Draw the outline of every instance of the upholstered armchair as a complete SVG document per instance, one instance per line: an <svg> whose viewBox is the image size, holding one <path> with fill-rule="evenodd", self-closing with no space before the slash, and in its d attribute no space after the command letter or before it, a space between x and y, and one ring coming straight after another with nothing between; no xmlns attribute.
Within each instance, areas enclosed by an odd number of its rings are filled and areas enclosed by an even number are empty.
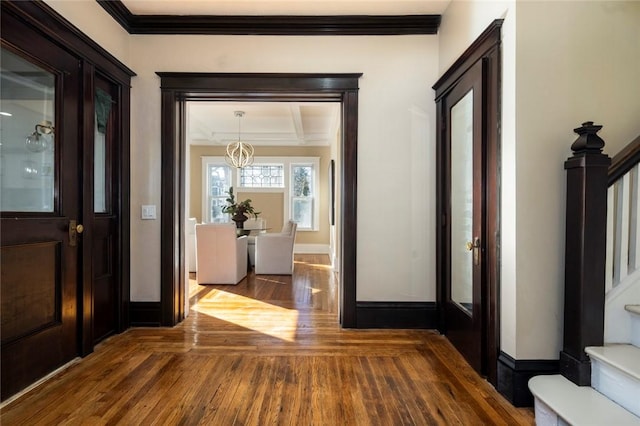
<svg viewBox="0 0 640 426"><path fill-rule="evenodd" d="M247 274L247 236L238 237L235 224L231 223L209 223L196 225L197 267L196 275L198 284L238 284Z"/></svg>
<svg viewBox="0 0 640 426"><path fill-rule="evenodd" d="M266 220L262 218L248 218L244 223L243 228L248 231L252 231L248 235L248 245L249 261L252 266L255 265L255 241L256 235L262 232L266 229Z"/></svg>
<svg viewBox="0 0 640 426"><path fill-rule="evenodd" d="M282 229L281 233L269 233L256 236L255 241L255 274L284 275L291 275L293 271L293 250L297 228L297 224L290 220Z"/></svg>

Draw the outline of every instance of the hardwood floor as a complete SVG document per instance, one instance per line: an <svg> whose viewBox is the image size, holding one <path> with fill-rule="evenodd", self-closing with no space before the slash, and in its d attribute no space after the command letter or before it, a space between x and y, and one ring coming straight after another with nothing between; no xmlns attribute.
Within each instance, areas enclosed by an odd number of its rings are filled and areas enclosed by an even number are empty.
<svg viewBox="0 0 640 426"><path fill-rule="evenodd" d="M326 255L297 255L294 276L256 276L252 273L237 286L195 286L191 291L191 316L174 328L133 328L100 344L93 353L2 409L0 419L2 425L78 424L169 425L432 425L530 425L534 423L532 409L515 409L485 381L474 372L443 336L429 330L346 330L339 327L337 316L337 286Z"/></svg>

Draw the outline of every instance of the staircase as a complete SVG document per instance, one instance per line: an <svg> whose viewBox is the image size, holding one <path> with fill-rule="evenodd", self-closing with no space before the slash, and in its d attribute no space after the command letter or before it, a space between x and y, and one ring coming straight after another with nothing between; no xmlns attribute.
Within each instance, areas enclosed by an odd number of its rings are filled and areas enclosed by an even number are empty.
<svg viewBox="0 0 640 426"><path fill-rule="evenodd" d="M534 397L536 425L640 425L640 168L637 163L640 158L640 136L613 159L609 172L609 187L607 197L607 240L605 270L605 278L601 288L605 292L604 305L600 309L604 308L604 323L603 344L583 347L591 365L590 386L579 386L564 375L535 376L529 382L529 388ZM588 312L596 312L597 307L581 305Z"/></svg>
<svg viewBox="0 0 640 426"><path fill-rule="evenodd" d="M629 316L634 331L632 337L635 344L627 343L608 343L603 346L585 348L592 361L591 387L578 386L561 375L535 376L529 382L529 387L535 399L536 426L557 425L640 425L640 347L636 346L640 339L640 305L627 305L625 311Z"/></svg>

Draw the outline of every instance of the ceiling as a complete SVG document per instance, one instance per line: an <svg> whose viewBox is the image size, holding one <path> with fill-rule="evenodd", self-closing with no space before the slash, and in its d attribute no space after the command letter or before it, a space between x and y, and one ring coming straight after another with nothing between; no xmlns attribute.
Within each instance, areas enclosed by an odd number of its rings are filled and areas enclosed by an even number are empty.
<svg viewBox="0 0 640 426"><path fill-rule="evenodd" d="M265 0L122 0L122 2L132 14L137 15L400 15L423 14L442 14L451 0L281 0L277 1Z"/></svg>
<svg viewBox="0 0 640 426"><path fill-rule="evenodd" d="M335 140L340 124L340 103L329 102L225 102L193 101L187 103L187 142L192 145L226 145L230 142L237 141L240 135L242 142L248 142L255 146L328 146ZM244 117L238 118L233 112L244 111Z"/></svg>

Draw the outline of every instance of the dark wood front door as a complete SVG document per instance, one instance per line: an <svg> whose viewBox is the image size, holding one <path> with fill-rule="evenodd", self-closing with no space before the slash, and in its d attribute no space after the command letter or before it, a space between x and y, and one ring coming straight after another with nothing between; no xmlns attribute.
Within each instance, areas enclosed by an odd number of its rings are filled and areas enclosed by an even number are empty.
<svg viewBox="0 0 640 426"><path fill-rule="evenodd" d="M449 152L449 217L450 273L445 292L445 311L447 327L446 335L477 371L481 371L483 338L483 276L482 272L484 235L483 222L483 166L484 162L482 132L482 62L478 62L462 77L456 87L443 98L443 107L446 113L445 141Z"/></svg>
<svg viewBox="0 0 640 426"><path fill-rule="evenodd" d="M82 239L80 224L79 110L77 94L80 86L79 61L56 45L41 38L34 38L32 32L16 20L2 19L1 93L2 125L0 206L1 244L0 254L1 320L1 395L2 401L76 357L78 353L78 303L79 247Z"/></svg>

